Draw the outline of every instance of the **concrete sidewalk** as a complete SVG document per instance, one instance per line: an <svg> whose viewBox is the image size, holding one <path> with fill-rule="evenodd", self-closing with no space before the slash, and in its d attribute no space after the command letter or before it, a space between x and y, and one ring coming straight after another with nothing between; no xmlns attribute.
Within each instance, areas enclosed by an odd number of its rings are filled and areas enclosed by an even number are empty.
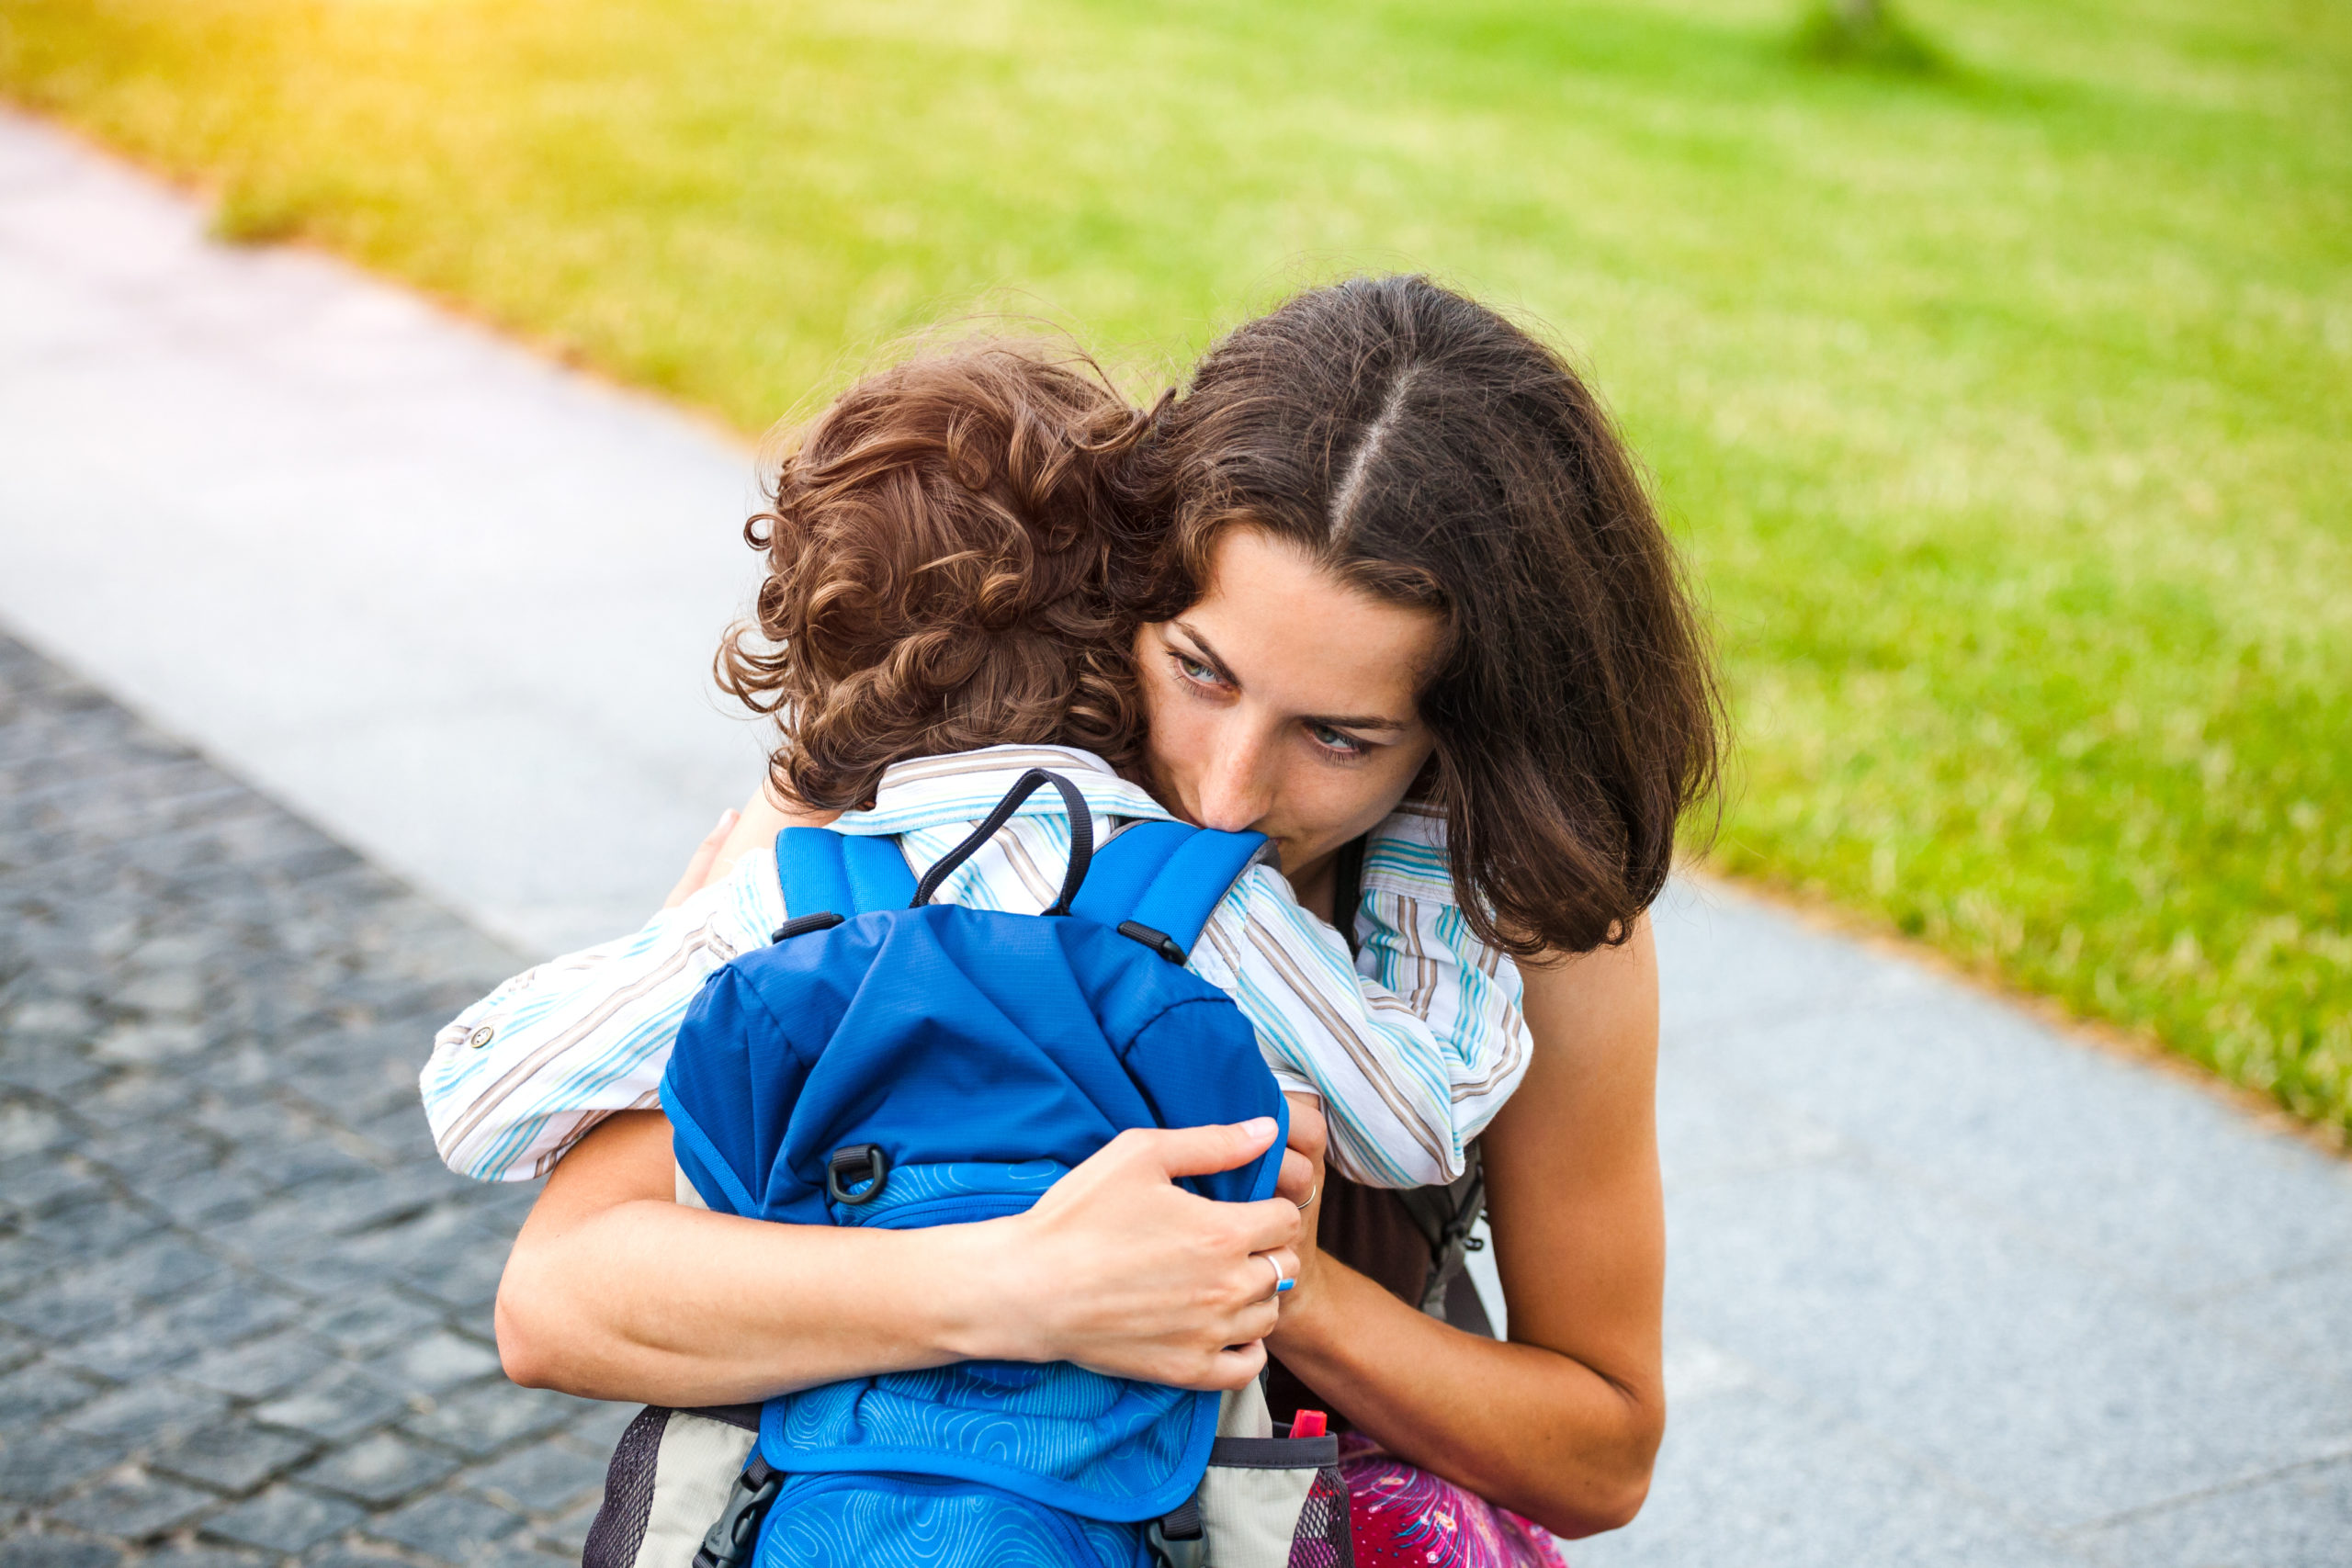
<svg viewBox="0 0 2352 1568"><path fill-rule="evenodd" d="M706 695L710 647L752 581L735 532L751 492L747 454L660 406L548 367L403 295L314 255L210 247L192 206L23 118L0 118L0 622L491 932L538 953L635 925L710 819L756 776L756 740ZM2015 1010L1724 891L1682 887L1660 912L1668 1024L1660 1096L1673 1241L1668 1333L1673 1426L1649 1508L1631 1529L1573 1549L1578 1565L2314 1565L2352 1560L2352 1170L2253 1122L2189 1084L2084 1049Z"/></svg>
<svg viewBox="0 0 2352 1568"><path fill-rule="evenodd" d="M232 252L205 243L195 209L19 118L0 118L0 448L6 456L0 616L177 731L194 736L347 841L530 950L571 947L640 919L646 887L674 877L679 851L749 793L759 754L749 727L719 714L706 674L718 635L757 581L736 530L753 493L746 455L670 409L558 369L332 261L297 251Z"/></svg>

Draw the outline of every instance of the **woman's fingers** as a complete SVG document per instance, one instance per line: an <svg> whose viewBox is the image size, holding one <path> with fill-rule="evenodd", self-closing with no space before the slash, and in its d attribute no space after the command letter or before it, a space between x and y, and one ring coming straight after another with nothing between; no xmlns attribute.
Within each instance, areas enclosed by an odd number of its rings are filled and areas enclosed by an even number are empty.
<svg viewBox="0 0 2352 1568"><path fill-rule="evenodd" d="M703 887L708 881L713 864L739 819L740 814L731 808L722 813L714 828L698 845L681 878L665 899L662 908L673 908Z"/></svg>
<svg viewBox="0 0 2352 1568"><path fill-rule="evenodd" d="M1279 1197L1256 1203L1222 1205L1235 1222L1238 1249L1254 1255L1291 1247L1298 1237L1302 1224L1299 1207L1291 1201Z"/></svg>
<svg viewBox="0 0 2352 1568"><path fill-rule="evenodd" d="M1296 1282L1299 1262L1296 1251L1284 1247L1251 1255L1245 1287L1250 1301L1263 1302L1285 1293Z"/></svg>
<svg viewBox="0 0 2352 1568"><path fill-rule="evenodd" d="M1286 1143L1289 1151L1319 1167L1327 1159L1328 1124L1319 1098L1298 1092L1285 1093L1289 1107L1289 1125Z"/></svg>
<svg viewBox="0 0 2352 1568"><path fill-rule="evenodd" d="M1307 1094L1292 1092L1285 1095L1290 1106L1287 1145L1276 1190L1277 1194L1304 1208L1314 1201L1319 1188L1329 1131L1319 1100Z"/></svg>
<svg viewBox="0 0 2352 1568"><path fill-rule="evenodd" d="M1277 1191L1300 1206L1301 1222L1295 1244L1298 1253L1295 1277L1303 1290L1311 1288L1323 1262L1317 1241L1324 1210L1320 1207L1327 1174L1325 1162L1329 1127L1318 1101L1294 1093L1290 1098L1290 1126L1283 1182ZM1290 1171L1294 1164L1306 1166L1306 1182L1297 1183Z"/></svg>
<svg viewBox="0 0 2352 1568"><path fill-rule="evenodd" d="M1195 1386L1204 1390L1221 1392L1243 1387L1257 1377L1265 1364L1267 1354L1261 1338L1248 1343L1224 1348L1213 1354L1206 1377Z"/></svg>
<svg viewBox="0 0 2352 1568"><path fill-rule="evenodd" d="M710 871L712 880L723 879L742 859L755 854L765 859L773 854L775 839L782 829L792 827L824 827L838 819L840 812L783 807L773 798L765 784L744 803L732 831L725 839Z"/></svg>
<svg viewBox="0 0 2352 1568"><path fill-rule="evenodd" d="M1133 1130L1121 1134L1111 1147L1126 1146L1128 1157L1148 1163L1158 1175L1168 1179L1212 1174L1235 1168L1262 1155L1275 1137L1279 1126L1272 1117L1259 1117L1237 1123L1160 1130Z"/></svg>
<svg viewBox="0 0 2352 1568"><path fill-rule="evenodd" d="M1304 1210L1316 1197L1317 1169L1313 1162L1295 1150L1285 1150L1275 1194Z"/></svg>
<svg viewBox="0 0 2352 1568"><path fill-rule="evenodd" d="M1011 1304L1007 1323L988 1329L1010 1335L1010 1344L992 1338L970 1353L985 1359L1068 1359L1107 1372L1193 1388L1236 1387L1262 1365L1263 1348L1253 1346L1278 1325L1275 1269L1294 1277L1301 1212L1295 1201L1216 1201L1185 1190L1178 1179L1235 1168L1262 1156L1277 1135L1273 1118L1246 1122L1174 1130L1141 1129L1125 1132L1054 1185L1027 1213L1001 1222L1020 1242L1001 1258L1007 1267L993 1292Z"/></svg>

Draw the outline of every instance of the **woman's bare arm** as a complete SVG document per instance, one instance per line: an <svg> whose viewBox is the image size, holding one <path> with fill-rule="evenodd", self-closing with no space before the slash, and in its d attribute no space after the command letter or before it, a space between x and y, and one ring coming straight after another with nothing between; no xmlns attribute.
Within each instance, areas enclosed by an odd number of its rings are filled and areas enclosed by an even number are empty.
<svg viewBox="0 0 2352 1568"><path fill-rule="evenodd" d="M1069 1174L1026 1213L991 1222L904 1231L788 1225L716 1213L674 1203L670 1125L658 1111L611 1116L561 1160L517 1238L497 1296L496 1328L503 1362L514 1382L591 1396L685 1406L752 1401L819 1382L967 1359L1074 1360L1106 1372L1191 1387L1235 1388L1257 1373L1275 1313L1264 1253L1294 1271L1298 1207L1280 1198L1252 1204L1212 1202L1172 1185L1172 1178L1229 1168L1259 1156L1273 1134L1274 1122L1125 1134ZM1283 1189L1304 1198L1312 1179L1304 1160L1286 1161Z"/></svg>
<svg viewBox="0 0 2352 1568"><path fill-rule="evenodd" d="M1489 1341L1430 1319L1367 1278L1304 1245L1303 1278L1268 1343L1287 1366L1387 1450L1570 1537L1623 1526L1644 1502L1665 1416L1660 1362L1665 1225L1654 1128L1657 974L1646 921L1623 947L1525 970L1525 1010L1536 1047L1528 1077L1483 1137L1492 1231L1509 1310L1509 1343Z"/></svg>

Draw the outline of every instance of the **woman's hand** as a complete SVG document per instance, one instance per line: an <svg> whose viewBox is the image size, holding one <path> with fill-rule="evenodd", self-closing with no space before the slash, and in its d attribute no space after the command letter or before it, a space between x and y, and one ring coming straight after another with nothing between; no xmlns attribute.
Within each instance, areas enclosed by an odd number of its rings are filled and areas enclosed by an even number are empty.
<svg viewBox="0 0 2352 1568"><path fill-rule="evenodd" d="M596 1398L689 1406L754 1401L817 1383L972 1359L1072 1359L1106 1373L1218 1391L1246 1383L1264 1360L1259 1340L1275 1323L1271 1255L1289 1275L1311 1172L1306 1160L1288 1155L1277 1198L1250 1205L1210 1201L1172 1185L1175 1178L1241 1166L1261 1156L1273 1134L1273 1122L1125 1134L1063 1178L1030 1213L1001 1220L909 1231L784 1224L718 1214L673 1202L671 1130L660 1111L618 1112L594 1130L556 1168L516 1240L497 1297L496 1325L502 1358L514 1381Z"/></svg>
<svg viewBox="0 0 2352 1568"><path fill-rule="evenodd" d="M783 828L796 826L825 826L838 818L840 812L789 808L775 802L764 783L741 809L723 812L717 825L695 851L684 874L664 901L662 908L673 908L708 885L724 880L746 854L766 852Z"/></svg>
<svg viewBox="0 0 2352 1568"><path fill-rule="evenodd" d="M1283 1297L1284 1310L1311 1292L1325 1260L1317 1237L1318 1204L1326 1170L1328 1128L1319 1098L1301 1092L1285 1095L1289 1104L1289 1134L1283 1179L1276 1190L1301 1209L1299 1237L1291 1245L1297 1257L1296 1289Z"/></svg>
<svg viewBox="0 0 2352 1568"><path fill-rule="evenodd" d="M1062 1179L1028 1212L972 1231L1003 1230L991 1294L1002 1308L971 1355L1035 1361L1069 1359L1102 1372L1198 1389L1237 1388L1254 1377L1265 1362L1262 1339L1278 1319L1275 1275L1296 1278L1300 1210L1295 1200L1280 1196L1252 1204L1206 1200L1174 1185L1175 1179L1231 1169L1259 1157L1274 1137L1272 1117L1236 1124L1126 1132Z"/></svg>

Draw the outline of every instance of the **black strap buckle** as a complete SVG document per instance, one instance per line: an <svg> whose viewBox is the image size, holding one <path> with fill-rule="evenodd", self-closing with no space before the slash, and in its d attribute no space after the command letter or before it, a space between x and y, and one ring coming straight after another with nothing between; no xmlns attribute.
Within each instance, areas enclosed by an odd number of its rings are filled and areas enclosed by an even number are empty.
<svg viewBox="0 0 2352 1568"><path fill-rule="evenodd" d="M831 929L845 922L842 916L831 911L820 911L788 919L772 932L771 942L780 942L792 937L813 931Z"/></svg>
<svg viewBox="0 0 2352 1568"><path fill-rule="evenodd" d="M721 1514L707 1533L695 1557L694 1568L745 1568L752 1561L762 1522L781 1487L784 1477L754 1454L745 1471L737 1477Z"/></svg>
<svg viewBox="0 0 2352 1568"><path fill-rule="evenodd" d="M1207 1544L1202 1510L1196 1495L1168 1514L1148 1524L1147 1540L1155 1568L1208 1568Z"/></svg>
<svg viewBox="0 0 2352 1568"><path fill-rule="evenodd" d="M1482 1248L1484 1242L1471 1235L1485 1208L1485 1184L1479 1147L1475 1142L1467 1149L1464 1173L1450 1185L1398 1190L1396 1198L1423 1235L1430 1250L1430 1268L1424 1279L1420 1310L1445 1320L1444 1303L1454 1279L1463 1272L1466 1252Z"/></svg>
<svg viewBox="0 0 2352 1568"><path fill-rule="evenodd" d="M890 1165L887 1156L878 1145L864 1144L837 1148L828 1158L825 1182L829 1197L842 1204L854 1206L871 1202L882 1194L887 1185ZM848 1189L856 1183L870 1183L854 1193Z"/></svg>
<svg viewBox="0 0 2352 1568"><path fill-rule="evenodd" d="M1187 954L1168 934L1131 919L1123 921L1116 928L1119 933L1141 943L1180 968L1186 962Z"/></svg>

